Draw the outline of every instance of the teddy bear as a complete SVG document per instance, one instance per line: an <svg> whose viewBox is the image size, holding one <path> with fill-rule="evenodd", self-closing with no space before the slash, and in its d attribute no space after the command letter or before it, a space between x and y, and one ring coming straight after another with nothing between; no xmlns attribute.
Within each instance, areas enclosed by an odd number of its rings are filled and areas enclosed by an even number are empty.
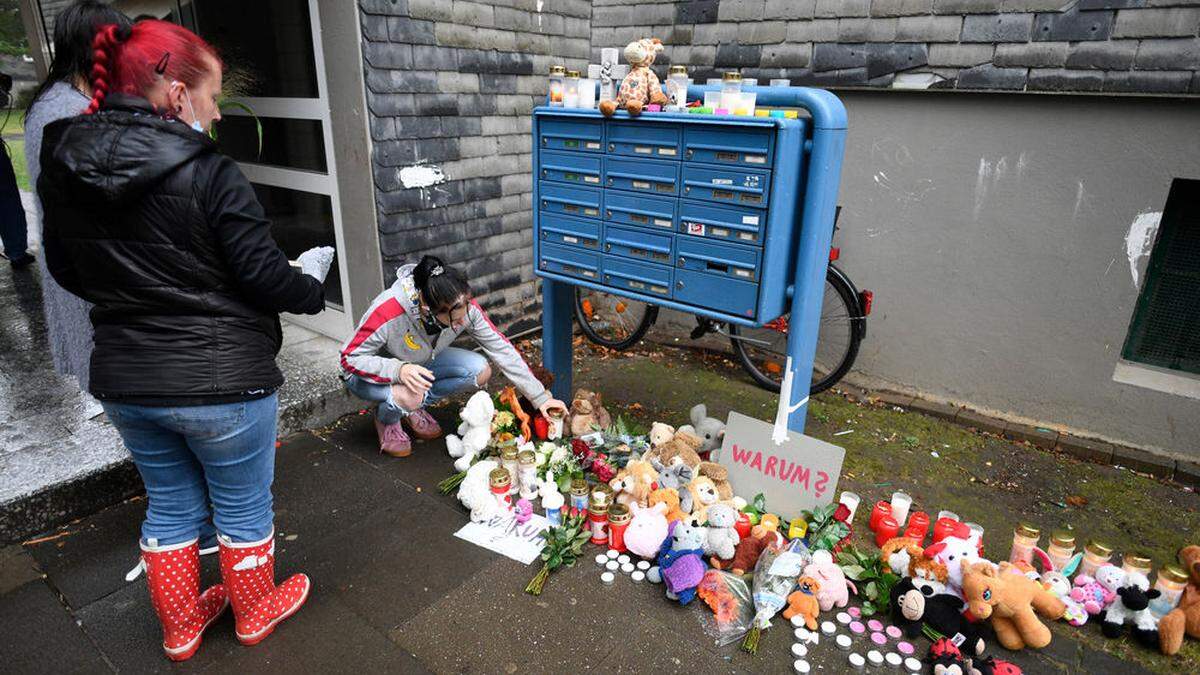
<svg viewBox="0 0 1200 675"><path fill-rule="evenodd" d="M783 610L783 618L789 620L796 616L801 616L809 630L817 630L817 619L820 609L816 595L821 586L819 582L811 577L801 576L798 580L798 589L787 597L788 606Z"/></svg>
<svg viewBox="0 0 1200 675"><path fill-rule="evenodd" d="M757 562L762 553L772 542L774 538L773 534L758 526L754 526L747 537L741 537L735 549L735 554L731 560L723 560L714 556L710 557L709 564L720 570L727 570L736 575L741 576L754 569Z"/></svg>
<svg viewBox="0 0 1200 675"><path fill-rule="evenodd" d="M736 510L740 510L746 505L745 500L735 495L732 485L728 479L729 475L728 469L719 463L708 461L702 461L699 466L698 472L712 480L716 487L719 501L733 504Z"/></svg>
<svg viewBox="0 0 1200 675"><path fill-rule="evenodd" d="M451 457L455 457L454 467L458 472L467 471L476 454L485 449L491 438L491 424L495 411L493 400L486 391L480 390L471 396L460 412L461 422L457 430L458 435L446 435L447 450Z"/></svg>
<svg viewBox="0 0 1200 675"><path fill-rule="evenodd" d="M667 465L660 461L658 457L650 457L649 462L658 475L658 483L660 488L667 488L677 491L677 496L687 491L687 487L695 475L695 470L681 461Z"/></svg>
<svg viewBox="0 0 1200 675"><path fill-rule="evenodd" d="M460 485L457 496L459 500L470 512L470 517L473 522L484 522L497 515L503 514L504 509L491 491L489 481L489 473L498 467L499 463L493 460L482 460L472 465L466 469L466 474Z"/></svg>
<svg viewBox="0 0 1200 675"><path fill-rule="evenodd" d="M681 503L680 507L686 513L690 514L689 521L695 524L704 524L707 519L707 509L718 502L718 495L716 486L712 479L702 475L696 475L680 492Z"/></svg>
<svg viewBox="0 0 1200 675"><path fill-rule="evenodd" d="M975 627L961 613L962 603L957 597L947 593L933 593L927 589L919 588L911 577L904 577L893 586L890 595L890 613L894 624L903 630L906 636L911 639L923 634L922 626L927 625L937 632L952 638L962 634L962 644L975 656L981 655L987 646Z"/></svg>
<svg viewBox="0 0 1200 675"><path fill-rule="evenodd" d="M702 439L702 444L697 450L700 457L707 460L711 452L721 447L725 433L725 424L716 418L708 417L706 405L702 403L693 407L690 412L691 425L682 425L678 430L693 434Z"/></svg>
<svg viewBox="0 0 1200 675"><path fill-rule="evenodd" d="M971 613L978 620L990 619L998 640L1007 649L1015 651L1027 646L1040 649L1048 645L1052 637L1049 629L1038 617L1054 620L1060 619L1065 611L1065 605L1042 587L1039 583L1013 570L1011 563L1001 562L997 567L987 561L972 562L962 561L962 592Z"/></svg>
<svg viewBox="0 0 1200 675"><path fill-rule="evenodd" d="M632 516L624 534L624 542L627 549L631 552L643 558L652 558L657 554L668 535L669 525L666 515L668 511L667 505L662 503L654 504L649 507L643 507L635 502L629 505Z"/></svg>
<svg viewBox="0 0 1200 675"><path fill-rule="evenodd" d="M604 116L611 116L619 108L624 108L632 116L638 116L647 103L663 105L669 100L662 90L660 81L650 67L657 56L664 48L660 40L656 38L644 38L630 43L625 47L624 54L625 59L630 66L630 70L621 83L616 101L604 100L600 102L599 109Z"/></svg>
<svg viewBox="0 0 1200 675"><path fill-rule="evenodd" d="M694 471L698 469L702 461L696 451L703 441L696 435L683 431L676 430L671 439L648 452L645 458L656 460L664 466L670 466L676 464L683 464L689 467Z"/></svg>
<svg viewBox="0 0 1200 675"><path fill-rule="evenodd" d="M818 601L821 611L828 611L834 607L842 608L846 607L849 601L849 591L853 590L857 595L857 590L853 583L847 579L841 568L834 562L832 554L826 550L818 550L813 552L811 562L803 569L802 574L818 580L820 584L820 591L817 595ZM709 508L710 518L714 507L718 509L720 505Z"/></svg>
<svg viewBox="0 0 1200 675"><path fill-rule="evenodd" d="M705 553L723 560L729 560L734 558L740 538L734 526L737 519L737 513L731 505L717 503L707 509L707 519L708 535L705 547Z"/></svg>
<svg viewBox="0 0 1200 675"><path fill-rule="evenodd" d="M685 519L688 515L680 509L680 499L679 492L672 488L659 487L657 490L652 491L648 499L649 505L662 504L667 508L665 513L666 519L670 522L674 522Z"/></svg>
<svg viewBox="0 0 1200 675"><path fill-rule="evenodd" d="M1125 574L1124 582L1117 591L1117 599L1101 614L1102 632L1109 639L1122 636L1126 624L1132 624L1134 638L1140 643L1147 646L1159 645L1158 621L1149 608L1150 601L1160 596L1162 592L1157 589L1150 590L1149 578L1139 572L1130 572Z"/></svg>
<svg viewBox="0 0 1200 675"><path fill-rule="evenodd" d="M603 407L600 393L582 389L578 389L571 404L570 417L570 429L572 436L579 436L589 434L597 428L601 430L608 429L611 425L611 418L607 410Z"/></svg>
<svg viewBox="0 0 1200 675"><path fill-rule="evenodd" d="M1106 564L1098 568L1095 572L1095 576L1081 574L1076 577L1069 597L1076 602L1081 603L1089 615L1098 615L1116 599L1118 590L1123 583L1125 574L1121 568L1111 564Z"/></svg>
<svg viewBox="0 0 1200 675"><path fill-rule="evenodd" d="M968 538L949 536L925 549L924 556L930 558L947 568L946 591L963 598L963 574L966 564L972 564L983 560L979 554L979 534L975 533Z"/></svg>
<svg viewBox="0 0 1200 675"><path fill-rule="evenodd" d="M664 423L658 422L653 422L650 431L648 435L648 439L651 450L654 450L670 441L673 437L675 432L675 428Z"/></svg>
<svg viewBox="0 0 1200 675"><path fill-rule="evenodd" d="M1184 635L1200 640L1200 546L1190 545L1183 548L1178 555L1179 562L1188 575L1190 580L1181 597L1177 606L1164 616L1159 623L1160 649L1164 655L1175 655L1181 647Z"/></svg>
<svg viewBox="0 0 1200 675"><path fill-rule="evenodd" d="M657 565L649 570L647 577L654 583L664 582L666 588L666 596L685 605L691 602L707 569L702 556L708 532L706 527L691 525L681 521L672 524L670 533L664 542L656 559Z"/></svg>
<svg viewBox="0 0 1200 675"><path fill-rule="evenodd" d="M630 460L625 467L619 470L614 478L609 482L609 486L613 488L617 502L627 506L635 502L643 506L647 506L650 493L657 489L658 473L650 462L639 460Z"/></svg>

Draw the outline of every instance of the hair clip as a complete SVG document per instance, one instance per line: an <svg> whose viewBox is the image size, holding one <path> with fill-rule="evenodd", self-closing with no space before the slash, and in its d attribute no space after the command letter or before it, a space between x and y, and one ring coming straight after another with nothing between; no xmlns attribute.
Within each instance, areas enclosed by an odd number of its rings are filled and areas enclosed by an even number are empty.
<svg viewBox="0 0 1200 675"><path fill-rule="evenodd" d="M163 75L166 69L171 55L169 51L163 54L163 55L157 63L155 67L155 73L159 75Z"/></svg>
<svg viewBox="0 0 1200 675"><path fill-rule="evenodd" d="M438 266L433 267L430 272L430 276L437 276L443 274L444 270L441 265L436 265Z"/></svg>

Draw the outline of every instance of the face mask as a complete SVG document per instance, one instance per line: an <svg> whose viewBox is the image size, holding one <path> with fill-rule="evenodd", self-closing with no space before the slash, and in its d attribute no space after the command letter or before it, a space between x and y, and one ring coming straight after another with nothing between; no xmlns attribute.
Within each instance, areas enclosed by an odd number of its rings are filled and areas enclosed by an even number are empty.
<svg viewBox="0 0 1200 675"><path fill-rule="evenodd" d="M189 125L193 130L204 135L205 131L198 120L192 103L190 99L190 94L186 88L184 90L186 100L193 119L193 122Z"/></svg>
<svg viewBox="0 0 1200 675"><path fill-rule="evenodd" d="M445 326L434 316L432 312L421 312L420 316L422 324L428 335L435 335L441 333Z"/></svg>

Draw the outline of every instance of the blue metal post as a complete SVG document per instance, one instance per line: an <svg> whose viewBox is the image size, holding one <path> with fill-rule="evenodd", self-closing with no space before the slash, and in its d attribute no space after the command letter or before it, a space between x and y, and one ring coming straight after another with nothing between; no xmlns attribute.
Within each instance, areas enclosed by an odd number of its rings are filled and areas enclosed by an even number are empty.
<svg viewBox="0 0 1200 675"><path fill-rule="evenodd" d="M551 393L560 400L570 401L572 386L572 341L573 285L547 278L542 278L543 308L543 366L555 375Z"/></svg>

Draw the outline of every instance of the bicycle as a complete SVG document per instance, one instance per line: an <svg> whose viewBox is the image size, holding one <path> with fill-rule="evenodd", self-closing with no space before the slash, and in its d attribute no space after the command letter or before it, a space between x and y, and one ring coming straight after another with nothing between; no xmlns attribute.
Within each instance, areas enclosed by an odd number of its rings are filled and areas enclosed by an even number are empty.
<svg viewBox="0 0 1200 675"><path fill-rule="evenodd" d="M840 257L840 250L834 246L830 251L816 354L814 358L814 379L810 387L810 395L825 391L843 378L852 367L862 341L866 335L866 319L872 309L873 293L869 290L859 291L847 275L833 263ZM576 286L574 314L583 334L594 343L620 352L638 343L658 319L659 306ZM729 337L734 354L742 367L761 388L779 393L787 356L788 315L784 314L756 329L696 316L697 325L690 335L692 341L714 332Z"/></svg>

